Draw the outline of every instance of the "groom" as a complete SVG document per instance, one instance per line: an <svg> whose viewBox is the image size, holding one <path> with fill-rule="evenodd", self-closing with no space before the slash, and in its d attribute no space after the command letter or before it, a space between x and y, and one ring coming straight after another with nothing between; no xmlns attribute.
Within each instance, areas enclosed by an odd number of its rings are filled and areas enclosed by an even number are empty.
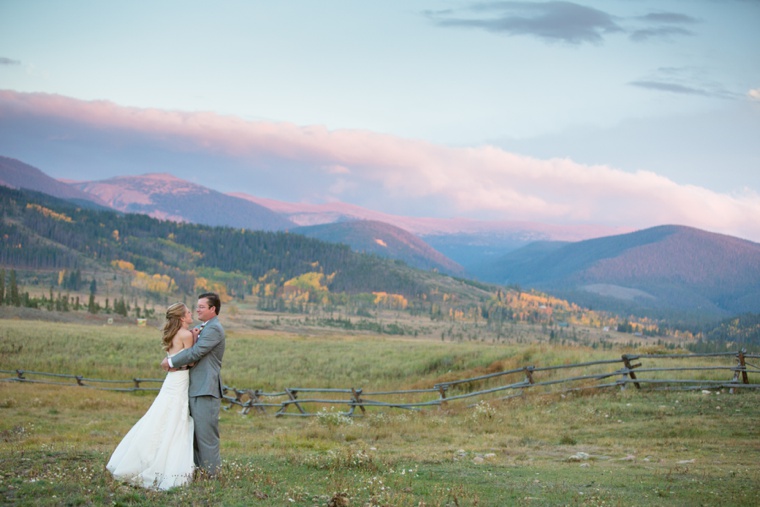
<svg viewBox="0 0 760 507"><path fill-rule="evenodd" d="M219 425L219 417L223 388L220 373L222 360L225 348L225 335L224 330L217 317L222 303L217 293L208 292L200 295L196 306L197 316L202 321L196 343L193 347L181 351L170 358L164 358L161 364L164 370L177 369L196 363L189 371L189 409L194 421L194 461L196 466L210 476L215 476L221 467Z"/></svg>

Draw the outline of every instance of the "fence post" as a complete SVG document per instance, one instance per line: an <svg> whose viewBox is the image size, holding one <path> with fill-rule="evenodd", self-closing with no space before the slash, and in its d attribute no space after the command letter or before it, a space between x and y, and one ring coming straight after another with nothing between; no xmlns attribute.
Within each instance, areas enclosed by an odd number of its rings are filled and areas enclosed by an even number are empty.
<svg viewBox="0 0 760 507"><path fill-rule="evenodd" d="M742 379L744 384L749 384L748 375L746 369L745 357L746 349L741 349L739 352L739 357L738 357L740 365L742 369Z"/></svg>
<svg viewBox="0 0 760 507"><path fill-rule="evenodd" d="M622 359L627 371L623 375L623 377L630 376L631 379L635 381L637 376L635 374L632 369L641 366L641 363L636 364L632 365L630 361L630 357L626 354L622 354ZM640 383L634 382L635 387L640 390ZM626 385L627 384L623 384L622 389L625 389Z"/></svg>
<svg viewBox="0 0 760 507"><path fill-rule="evenodd" d="M524 369L526 377L530 385L534 384L533 373L535 367L533 366L526 366Z"/></svg>
<svg viewBox="0 0 760 507"><path fill-rule="evenodd" d="M243 390L239 390L233 387L233 391L235 395L235 401L229 400L230 405L227 408L227 410L231 409L234 404L238 404L242 407L240 413L244 415L246 413L245 408L242 401L242 396L249 391Z"/></svg>
<svg viewBox="0 0 760 507"><path fill-rule="evenodd" d="M448 386L444 384L440 384L436 386L438 388L440 396L440 400L439 409L443 409L446 404L446 391Z"/></svg>
<svg viewBox="0 0 760 507"><path fill-rule="evenodd" d="M744 353L747 351L744 349L740 349L737 354L737 360L738 366L734 373L732 383L738 383L739 378L739 374L740 370L742 374L742 380L744 384L749 384L746 368L745 358ZM735 388L731 387L729 391L730 394L734 394Z"/></svg>
<svg viewBox="0 0 760 507"><path fill-rule="evenodd" d="M140 388L140 380L136 378L133 378L133 381L135 385L134 388L135 390L139 390Z"/></svg>
<svg viewBox="0 0 760 507"><path fill-rule="evenodd" d="M260 388L255 390L248 390L247 392L249 395L249 399L241 413L247 415L251 407L255 405L255 407L259 413L266 413L264 407L259 406L261 392Z"/></svg>
<svg viewBox="0 0 760 507"><path fill-rule="evenodd" d="M16 371L18 379L24 381L22 380L27 380L24 376L25 370L21 369L17 369Z"/></svg>
<svg viewBox="0 0 760 507"><path fill-rule="evenodd" d="M297 390L292 390L289 388L285 389L290 401L295 402L294 404L300 412L300 413L305 415L306 413L304 410L296 401L297 399ZM278 412L277 412L276 416L282 415L287 408L289 404L285 402L289 401L287 399L282 405Z"/></svg>
<svg viewBox="0 0 760 507"><path fill-rule="evenodd" d="M362 412L364 415L366 412L365 408L362 403L363 403L360 397L362 390L361 388L357 390L351 387L352 395L352 399L353 403L352 404L348 415L352 415L356 406L358 405Z"/></svg>

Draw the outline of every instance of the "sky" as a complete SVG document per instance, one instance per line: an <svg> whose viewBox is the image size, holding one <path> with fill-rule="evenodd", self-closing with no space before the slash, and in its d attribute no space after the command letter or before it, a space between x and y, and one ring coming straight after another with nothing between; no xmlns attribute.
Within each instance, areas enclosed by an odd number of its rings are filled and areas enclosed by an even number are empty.
<svg viewBox="0 0 760 507"><path fill-rule="evenodd" d="M760 0L619 0L563 2L523 2L388 0L380 2L336 1L200 1L0 0L0 155L17 158L54 177L69 180L99 180L121 175L168 173L223 192L242 192L265 198L304 203L345 202L392 214L641 228L678 223L760 242L760 5Z"/></svg>

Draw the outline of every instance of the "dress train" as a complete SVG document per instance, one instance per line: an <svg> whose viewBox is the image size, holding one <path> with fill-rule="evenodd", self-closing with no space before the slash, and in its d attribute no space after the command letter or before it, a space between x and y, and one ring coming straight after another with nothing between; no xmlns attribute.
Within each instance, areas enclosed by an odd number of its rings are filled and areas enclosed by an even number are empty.
<svg viewBox="0 0 760 507"><path fill-rule="evenodd" d="M145 488L164 490L189 483L192 479L194 469L193 444L194 422L189 413L188 400L189 373L186 369L168 373L156 398L146 413L129 431L114 451L106 467L116 479L125 481Z"/></svg>

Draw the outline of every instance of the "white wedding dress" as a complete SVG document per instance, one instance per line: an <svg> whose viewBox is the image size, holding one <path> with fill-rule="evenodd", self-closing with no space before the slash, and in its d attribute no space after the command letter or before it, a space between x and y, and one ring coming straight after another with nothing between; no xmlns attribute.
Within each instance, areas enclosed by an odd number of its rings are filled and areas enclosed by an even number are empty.
<svg viewBox="0 0 760 507"><path fill-rule="evenodd" d="M181 370L168 373L158 395L146 413L130 430L114 451L106 467L116 478L145 488L165 490L186 484L192 480L194 465L193 451L194 423L189 413L188 402L189 370Z"/></svg>

